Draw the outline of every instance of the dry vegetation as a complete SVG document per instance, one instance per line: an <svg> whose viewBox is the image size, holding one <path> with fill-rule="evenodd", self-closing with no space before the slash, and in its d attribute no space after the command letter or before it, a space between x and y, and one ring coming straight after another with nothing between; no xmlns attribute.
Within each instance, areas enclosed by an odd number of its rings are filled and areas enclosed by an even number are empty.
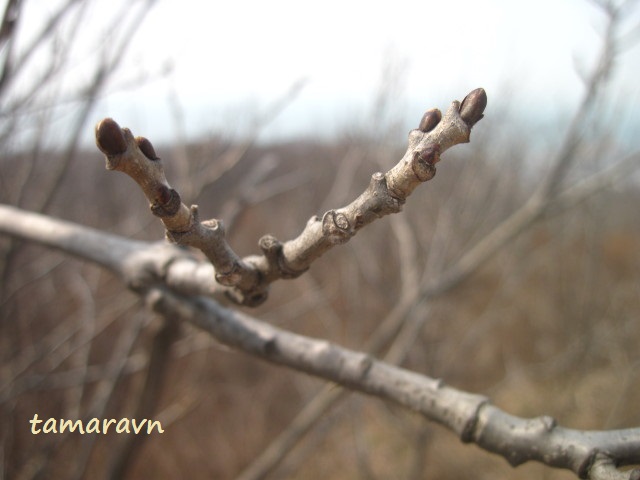
<svg viewBox="0 0 640 480"><path fill-rule="evenodd" d="M459 287L411 312L411 321L424 322L404 363L408 368L441 378L458 387L489 394L496 404L517 415L552 414L568 426L587 429L621 427L638 424L638 341L640 224L636 220L637 191L631 184L593 198L569 212L540 222ZM33 437L25 426L32 415L74 418L73 412L87 412L106 384L111 388L100 416L107 418L129 417L148 354L150 334L158 325L128 290L100 269L38 247L25 245L14 256L3 286L2 330L4 371L16 377L3 391L3 432L6 448L5 467L9 479L28 468L51 442L53 451L45 455L47 477L68 478L81 453L89 456L88 477L99 478L119 437ZM452 153L428 188L420 189L404 209L402 225L385 218L343 248L329 253L300 279L276 285L258 316L293 330L359 349L396 303L403 280L402 248L416 248L418 275L436 275L475 237L509 213L508 208L530 188L526 180L504 182L504 177L519 177L512 158L479 158L469 146L459 155ZM265 364L218 345L205 334L184 326L175 345L158 416L170 433L149 438L131 477L234 478L290 421L296 413L322 386L321 382ZM282 468L294 478L355 478L367 471L381 478L398 478L417 472L415 478L460 478L471 469L477 477L534 478L543 468L532 464L513 471L502 458L491 457L418 418L378 401L353 395L326 415L306 440L293 450ZM265 230L289 238L310 213L309 206L321 207L326 193L344 187L338 196L359 190L382 159L359 138L328 145L305 142L251 148L234 169L220 179L225 188L207 188L196 202L212 214L233 209L236 173L264 162L279 162L262 184L271 185L288 175L287 189L255 205L244 206L229 234L241 254L255 251L253 243ZM154 224L150 229L145 205L121 178L105 175L98 154L87 153L67 178L69 195L53 213L71 220L147 240L158 240L162 231ZM127 224L118 222L118 212L128 208ZM568 473L546 472L548 478L570 478ZM85 451L90 440L97 442L93 451Z"/></svg>
<svg viewBox="0 0 640 480"><path fill-rule="evenodd" d="M592 195L571 209L547 212L462 282L435 296L416 295L398 336L392 336L377 356L390 355L407 368L439 378L456 387L488 395L496 405L518 416L554 415L565 426L583 429L606 429L639 426L640 338L640 235L638 183L631 178ZM54 251L0 236L0 262L0 478L103 478L123 444L123 436L31 435L28 422L36 411L41 418L132 418L145 376L151 342L162 324L131 291L103 269ZM542 180L547 165L523 166L523 139L495 140L498 125L488 116L473 133L473 143L447 151L434 180L416 190L400 214L377 221L344 246L328 252L301 278L274 284L268 301L251 314L287 329L361 350L412 285L427 285L528 199ZM320 380L260 362L216 343L208 334L180 324L155 415L167 433L148 437L128 472L128 478L236 478L325 386ZM256 240L267 232L284 239L295 236L311 215L345 204L366 187L372 172L391 167L404 152L394 141L355 133L325 144L307 140L281 144L229 143L216 138L188 145L155 147L186 203L198 203L204 216L225 219L231 244L241 256L257 251ZM354 393L329 408L268 478L335 479L368 478L518 478L575 479L573 474L530 463L513 470L503 459L462 443L451 433L393 405ZM162 225L149 215L145 200L129 179L105 172L100 152L76 150L45 154L38 149L0 158L1 202L41 210L48 214L132 238L155 241L162 239ZM582 137L579 160L584 166L611 162L592 137ZM52 173L62 172L56 185L48 183Z"/></svg>

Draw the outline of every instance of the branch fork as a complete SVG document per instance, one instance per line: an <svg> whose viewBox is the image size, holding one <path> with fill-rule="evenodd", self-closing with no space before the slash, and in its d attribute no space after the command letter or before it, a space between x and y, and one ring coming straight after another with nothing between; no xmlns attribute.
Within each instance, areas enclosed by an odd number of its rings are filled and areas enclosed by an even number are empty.
<svg viewBox="0 0 640 480"><path fill-rule="evenodd" d="M332 247L346 243L364 226L385 215L399 212L407 198L417 186L433 178L442 153L454 145L469 142L471 128L482 118L487 102L486 92L480 88L471 92L462 102L454 101L444 115L437 109L427 110L417 128L409 133L408 148L402 159L389 172L373 174L368 188L350 204L344 207L327 211L322 217L313 216L298 237L282 243L269 234L258 242L263 254L240 258L226 241L222 220L199 221L198 206L187 207L181 200L179 193L172 189L165 177L162 164L149 140L143 137L134 137L129 129L121 127L109 117L96 125L96 144L106 157L107 169L121 171L132 177L138 184L149 201L152 213L164 222L167 237L171 242L196 248L202 251L213 265L217 282L229 288L228 296L237 303L252 306L262 303L267 297L269 283L279 279L295 278L307 270L313 262Z"/></svg>

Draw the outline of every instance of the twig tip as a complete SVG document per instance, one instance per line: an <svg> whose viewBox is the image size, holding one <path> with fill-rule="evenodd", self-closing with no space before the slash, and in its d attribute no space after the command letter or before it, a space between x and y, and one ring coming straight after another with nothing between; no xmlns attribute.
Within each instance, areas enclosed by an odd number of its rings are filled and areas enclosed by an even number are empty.
<svg viewBox="0 0 640 480"><path fill-rule="evenodd" d="M468 94L461 103L460 110L460 115L470 128L474 126L479 120L483 118L483 113L487 105L487 96L485 90L482 88L477 88Z"/></svg>
<svg viewBox="0 0 640 480"><path fill-rule="evenodd" d="M125 152L127 148L127 144L121 128L112 118L105 118L98 123L95 128L96 144L99 149L105 154L110 156L119 155Z"/></svg>

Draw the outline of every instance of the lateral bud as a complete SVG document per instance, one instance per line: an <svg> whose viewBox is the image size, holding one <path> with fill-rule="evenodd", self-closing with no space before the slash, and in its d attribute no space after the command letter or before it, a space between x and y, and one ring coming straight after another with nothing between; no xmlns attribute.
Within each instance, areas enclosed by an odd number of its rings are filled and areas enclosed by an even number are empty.
<svg viewBox="0 0 640 480"><path fill-rule="evenodd" d="M95 128L96 146L104 153L109 156L119 155L125 152L127 148L127 144L121 128L112 118L105 118L98 123Z"/></svg>
<svg viewBox="0 0 640 480"><path fill-rule="evenodd" d="M483 118L483 113L487 104L487 96L485 90L482 88L477 88L468 94L461 103L460 112L461 117L470 128L474 126L477 122Z"/></svg>
<svg viewBox="0 0 640 480"><path fill-rule="evenodd" d="M440 110L436 108L434 108L427 111L423 116L420 122L418 129L423 132L427 133L434 129L440 121L442 117Z"/></svg>
<svg viewBox="0 0 640 480"><path fill-rule="evenodd" d="M432 179L436 173L436 169L435 164L439 162L440 149L438 145L429 145L424 149L415 153L411 164L413 172L418 180L421 182L425 182Z"/></svg>
<svg viewBox="0 0 640 480"><path fill-rule="evenodd" d="M159 160L151 143L147 138L139 136L134 139L138 147L145 156L149 159L154 161Z"/></svg>

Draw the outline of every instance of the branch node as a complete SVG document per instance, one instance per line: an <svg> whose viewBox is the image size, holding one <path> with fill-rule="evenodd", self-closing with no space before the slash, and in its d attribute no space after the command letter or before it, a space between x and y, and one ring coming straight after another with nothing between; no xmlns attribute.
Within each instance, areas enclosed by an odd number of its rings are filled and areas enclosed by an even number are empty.
<svg viewBox="0 0 640 480"><path fill-rule="evenodd" d="M438 145L429 145L422 150L414 152L411 164L412 169L417 178L422 182L425 182L432 179L436 173L436 169L435 164L440 160L439 155L440 149Z"/></svg>
<svg viewBox="0 0 640 480"><path fill-rule="evenodd" d="M263 252L266 257L270 263L276 260L279 252L281 250L282 246L281 242L275 237L273 235L267 234L260 238L258 243L259 247Z"/></svg>
<svg viewBox="0 0 640 480"><path fill-rule="evenodd" d="M308 268L300 270L295 270L288 267L285 261L283 251L283 244L272 235L268 234L260 238L258 243L259 247L263 252L271 269L277 270L282 278L289 279L296 278L308 270Z"/></svg>
<svg viewBox="0 0 640 480"><path fill-rule="evenodd" d="M225 294L232 302L249 307L256 307L262 304L268 297L268 288L264 287L253 291L243 291L237 288L234 288L225 292Z"/></svg>
<svg viewBox="0 0 640 480"><path fill-rule="evenodd" d="M271 357L275 355L278 351L278 348L277 343L275 338L271 338L265 342L263 347L263 351L264 353L267 357Z"/></svg>
<svg viewBox="0 0 640 480"><path fill-rule="evenodd" d="M222 220L214 219L210 219L201 222L201 225L208 230L215 232L220 235L223 236L226 234L224 224Z"/></svg>
<svg viewBox="0 0 640 480"><path fill-rule="evenodd" d="M166 228L165 236L169 242L179 245L190 245L189 241L186 241L184 238L190 235L193 236L193 227L199 225L203 225L199 219L199 214L198 205L192 205L189 209L191 222L189 224L189 228L179 229L169 229L165 224Z"/></svg>
<svg viewBox="0 0 640 480"><path fill-rule="evenodd" d="M372 367L374 363L374 358L369 354L365 354L361 360L359 365L360 371L360 378L363 379L367 376Z"/></svg>
<svg viewBox="0 0 640 480"><path fill-rule="evenodd" d="M475 441L475 434L476 428L480 420L480 414L482 409L490 402L486 399L478 403L473 415L470 416L466 422L460 434L460 440L464 443L469 443ZM438 379L438 388L445 384L441 379Z"/></svg>
<svg viewBox="0 0 640 480"><path fill-rule="evenodd" d="M383 198L385 200L383 205L376 205L372 207L371 212L379 218L389 213L397 213L402 210L402 206L405 202L403 196L394 194L394 192L389 189L385 174L381 172L377 172L372 175L370 183L367 189L367 193L374 198ZM356 225L356 229L361 226L357 220Z"/></svg>
<svg viewBox="0 0 640 480"><path fill-rule="evenodd" d="M376 197L381 196L391 196L388 186L386 177L384 173L380 172L377 172L372 175L370 183L368 189L372 196Z"/></svg>
<svg viewBox="0 0 640 480"><path fill-rule="evenodd" d="M542 430L546 432L550 432L556 427L557 423L556 419L550 416L546 415L542 416L541 416L537 419Z"/></svg>
<svg viewBox="0 0 640 480"><path fill-rule="evenodd" d="M333 210L328 210L322 218L322 231L325 236L330 242L332 244L336 245L345 243L350 239L354 232L351 230L349 221L347 217L344 213Z"/></svg>
<svg viewBox="0 0 640 480"><path fill-rule="evenodd" d="M150 205L151 212L156 216L161 218L174 216L179 210L181 206L181 199L178 192L163 185L159 185L156 192L157 196L156 201Z"/></svg>
<svg viewBox="0 0 640 480"><path fill-rule="evenodd" d="M372 176L372 181L374 185L374 187L376 186L384 188L386 191L386 184L385 177L384 173L380 172L375 172Z"/></svg>
<svg viewBox="0 0 640 480"><path fill-rule="evenodd" d="M229 286L234 286L238 284L242 278L240 266L236 263L232 263L230 269L224 272L216 271L215 276L216 281L222 285Z"/></svg>

